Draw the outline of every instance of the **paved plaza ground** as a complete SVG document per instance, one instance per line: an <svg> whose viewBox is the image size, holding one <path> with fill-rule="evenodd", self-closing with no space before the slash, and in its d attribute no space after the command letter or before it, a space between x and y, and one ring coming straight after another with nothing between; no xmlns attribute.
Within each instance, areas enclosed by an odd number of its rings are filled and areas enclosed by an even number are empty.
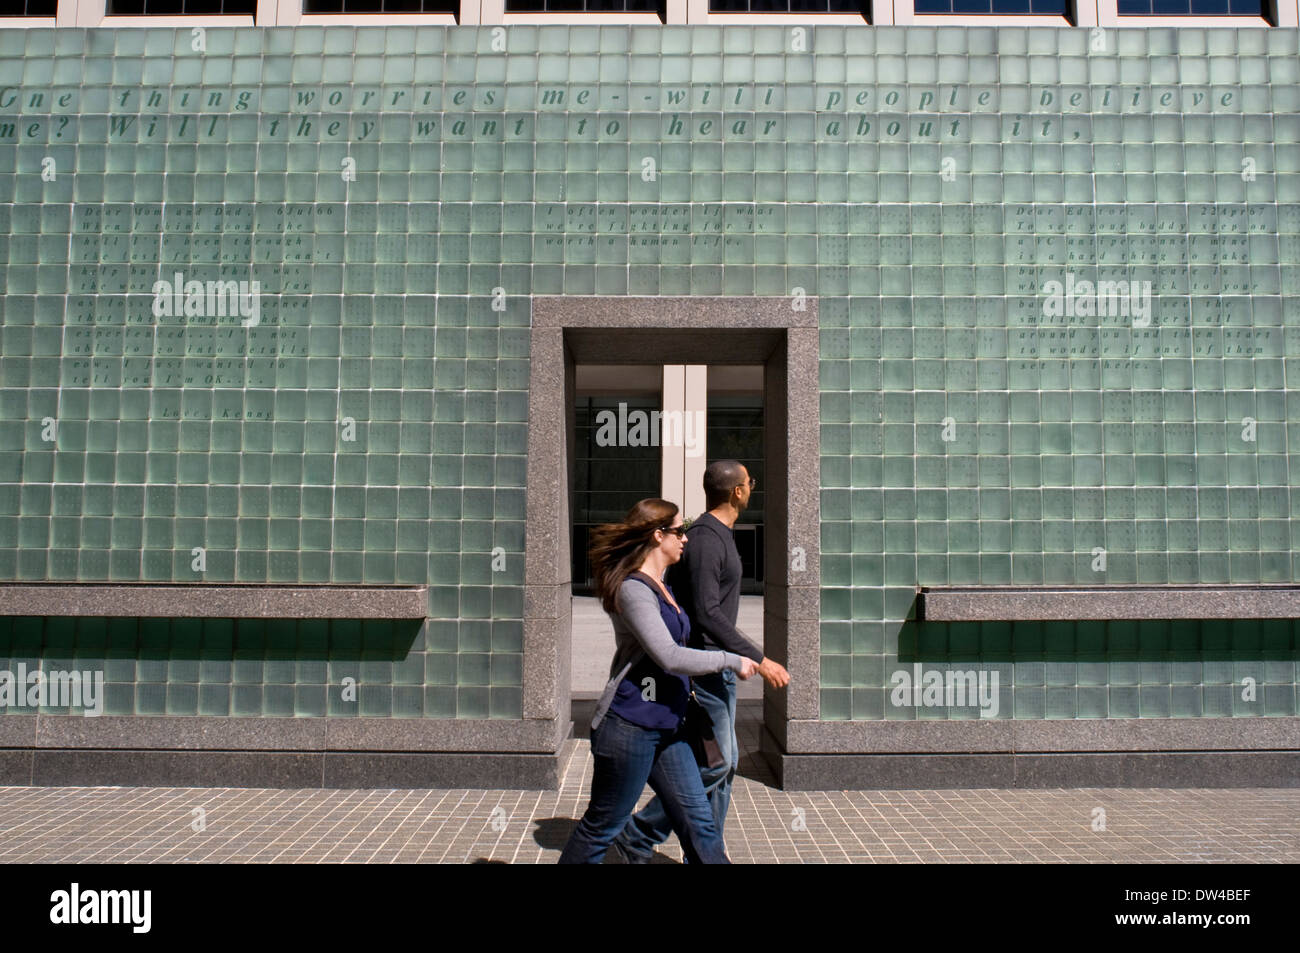
<svg viewBox="0 0 1300 953"><path fill-rule="evenodd" d="M483 790L276 790L212 788L0 788L0 862L533 863L553 863L587 802L591 772L589 743L580 737L567 743L562 787L557 791ZM1160 789L958 790L784 792L774 788L766 764L757 754L759 711L754 702L741 704L742 762L726 830L727 851L736 863L1049 862L1235 862L1300 863L1300 789ZM679 862L681 853L674 837L664 847L660 862Z"/></svg>

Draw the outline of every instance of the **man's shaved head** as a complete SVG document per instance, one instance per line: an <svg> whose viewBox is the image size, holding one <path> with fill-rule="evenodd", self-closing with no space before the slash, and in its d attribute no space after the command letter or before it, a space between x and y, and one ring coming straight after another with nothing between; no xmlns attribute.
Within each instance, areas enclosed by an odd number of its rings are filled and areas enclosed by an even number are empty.
<svg viewBox="0 0 1300 953"><path fill-rule="evenodd" d="M732 490L745 480L745 468L737 460L720 460L709 464L704 473L703 486L706 497L706 509L713 509L727 502L730 498Z"/></svg>

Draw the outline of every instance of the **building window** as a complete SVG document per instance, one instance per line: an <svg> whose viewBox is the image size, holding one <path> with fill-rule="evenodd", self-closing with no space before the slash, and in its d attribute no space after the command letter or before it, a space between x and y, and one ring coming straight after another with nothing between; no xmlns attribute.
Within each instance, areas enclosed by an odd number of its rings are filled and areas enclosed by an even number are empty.
<svg viewBox="0 0 1300 953"><path fill-rule="evenodd" d="M1261 0L1195 0L1118 0L1118 15L1123 16L1244 16L1263 17L1265 13Z"/></svg>
<svg viewBox="0 0 1300 953"><path fill-rule="evenodd" d="M0 16L13 17L55 17L57 10L57 0L11 0L8 8L0 12Z"/></svg>
<svg viewBox="0 0 1300 953"><path fill-rule="evenodd" d="M866 16L870 0L710 0L710 13L815 13L860 14Z"/></svg>
<svg viewBox="0 0 1300 953"><path fill-rule="evenodd" d="M595 526L620 520L637 501L662 495L662 450L658 445L609 443L598 440L603 413L630 419L662 411L662 396L580 396L576 398L572 568L575 594L591 593L592 577L588 554L591 531Z"/></svg>
<svg viewBox="0 0 1300 953"><path fill-rule="evenodd" d="M256 17L257 0L108 0L106 11L108 16L239 15Z"/></svg>
<svg viewBox="0 0 1300 953"><path fill-rule="evenodd" d="M1067 16L1066 0L915 0L915 14L972 15L1018 15Z"/></svg>
<svg viewBox="0 0 1300 953"><path fill-rule="evenodd" d="M506 14L579 12L586 13L640 13L663 14L662 0L506 0L505 10Z"/></svg>
<svg viewBox="0 0 1300 953"><path fill-rule="evenodd" d="M308 14L446 14L457 15L459 11L459 0L304 0L303 13Z"/></svg>

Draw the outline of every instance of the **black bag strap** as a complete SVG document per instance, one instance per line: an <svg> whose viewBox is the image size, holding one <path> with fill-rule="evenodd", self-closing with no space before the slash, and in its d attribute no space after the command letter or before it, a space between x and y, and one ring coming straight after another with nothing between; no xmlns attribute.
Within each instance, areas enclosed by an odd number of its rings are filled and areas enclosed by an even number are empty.
<svg viewBox="0 0 1300 953"><path fill-rule="evenodd" d="M646 573L640 570L634 570L625 578L632 579L636 579L649 587L658 595L662 595L661 591L652 578Z"/></svg>

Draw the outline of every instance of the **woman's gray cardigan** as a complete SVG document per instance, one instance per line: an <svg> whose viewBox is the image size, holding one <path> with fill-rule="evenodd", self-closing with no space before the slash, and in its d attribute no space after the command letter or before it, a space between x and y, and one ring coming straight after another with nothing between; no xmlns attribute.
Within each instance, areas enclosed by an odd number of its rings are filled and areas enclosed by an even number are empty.
<svg viewBox="0 0 1300 953"><path fill-rule="evenodd" d="M643 654L665 672L690 676L708 674L730 669L738 673L742 670L743 660L741 656L728 651L691 649L677 644L669 632L660 613L659 595L643 582L628 577L621 585L616 598L617 612L609 613L615 631L616 651L611 666L611 678L600 698L592 723L593 730L599 725L610 705L620 683Z"/></svg>

